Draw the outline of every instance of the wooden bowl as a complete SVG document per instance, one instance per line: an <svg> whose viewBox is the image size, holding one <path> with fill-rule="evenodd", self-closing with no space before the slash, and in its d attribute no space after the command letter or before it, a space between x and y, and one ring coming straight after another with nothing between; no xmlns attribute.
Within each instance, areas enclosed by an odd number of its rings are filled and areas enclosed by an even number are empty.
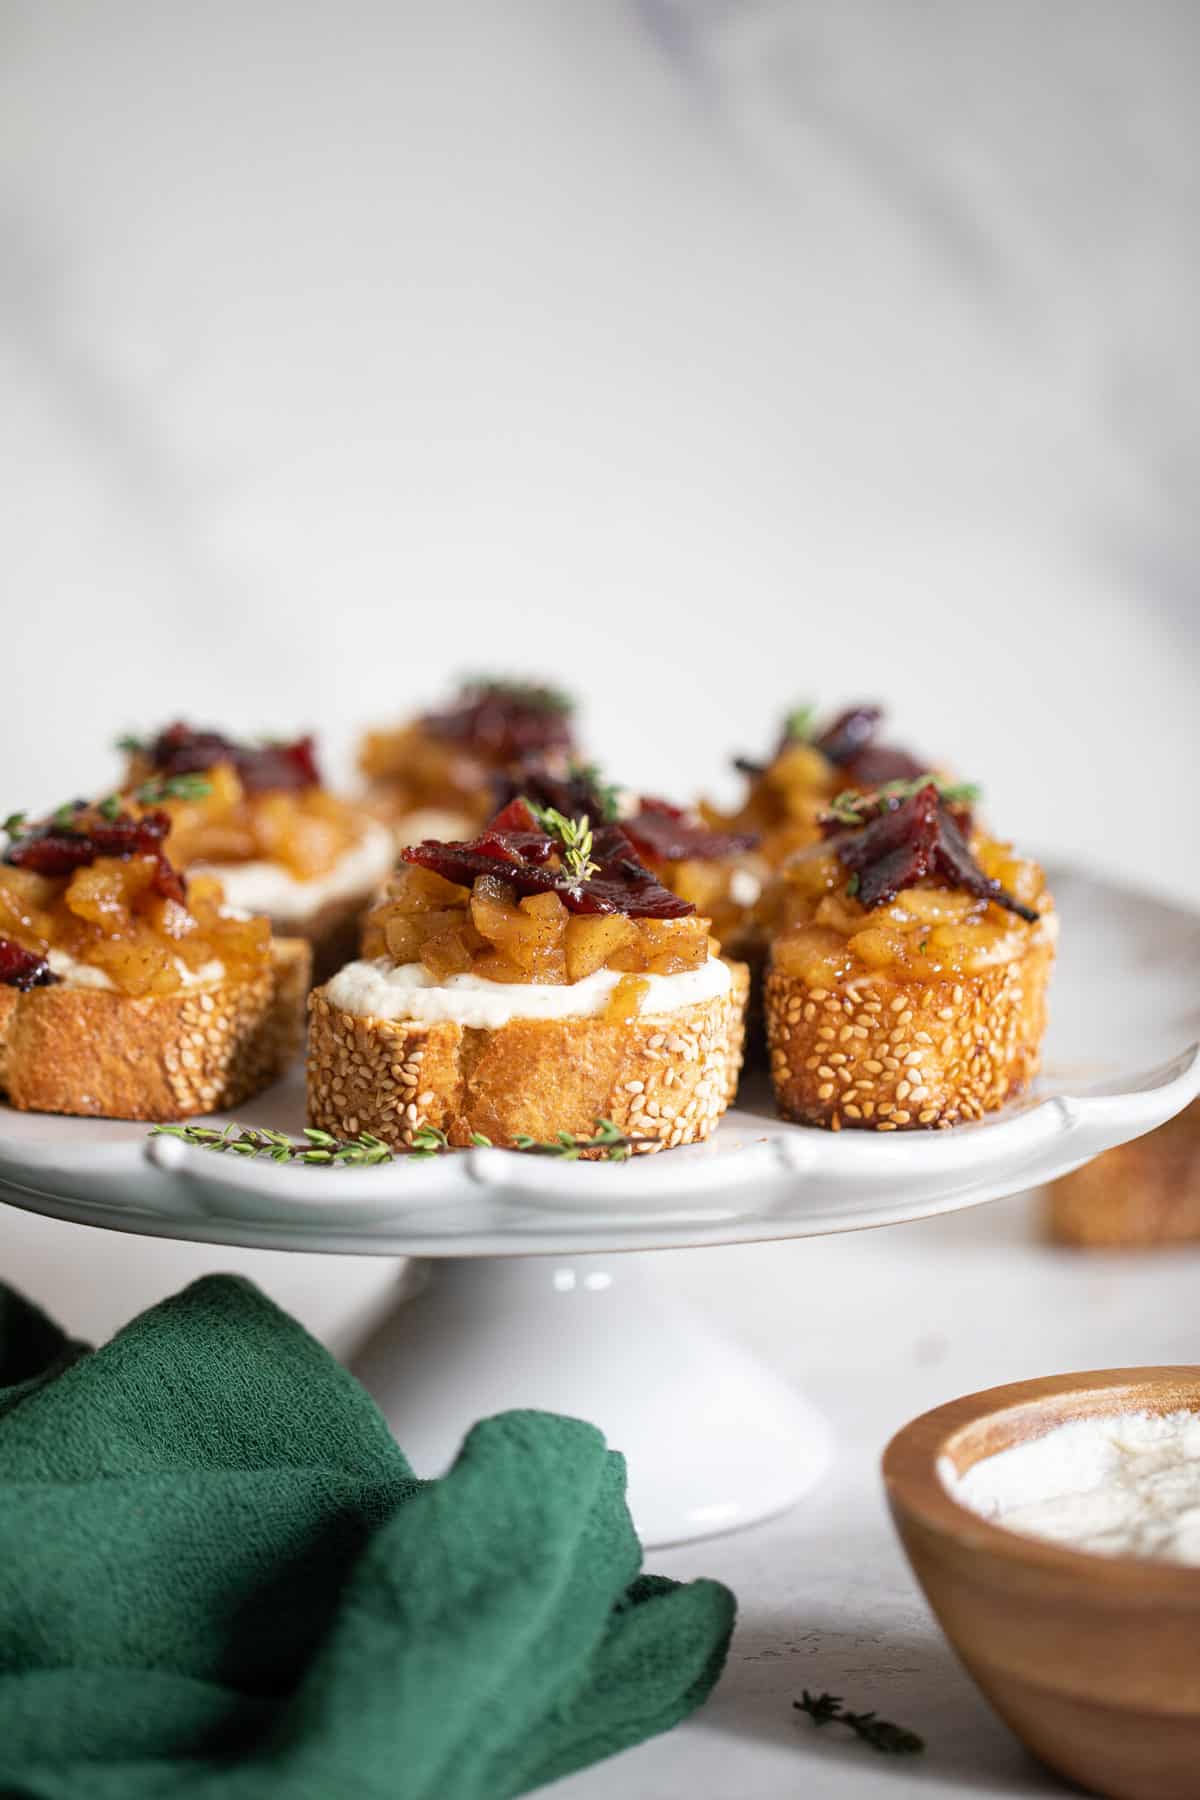
<svg viewBox="0 0 1200 1800"><path fill-rule="evenodd" d="M1081 1417L1135 1410L1157 1413L1200 1409L1200 1367L1133 1368L1057 1376L1000 1387L953 1402L917 1418L895 1436L884 1454L883 1469L892 1515L913 1570L951 1644L989 1701L1028 1747L1058 1773L1112 1800L1196 1800L1200 1793L1200 1568L1079 1552L1019 1535L970 1511L949 1496L937 1472L945 1455L960 1474L980 1459Z"/></svg>

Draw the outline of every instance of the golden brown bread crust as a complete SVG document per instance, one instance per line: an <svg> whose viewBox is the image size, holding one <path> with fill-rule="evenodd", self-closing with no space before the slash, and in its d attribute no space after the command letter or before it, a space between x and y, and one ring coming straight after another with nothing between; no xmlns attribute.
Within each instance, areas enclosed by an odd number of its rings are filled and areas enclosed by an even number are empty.
<svg viewBox="0 0 1200 1800"><path fill-rule="evenodd" d="M175 994L137 998L117 992L58 984L25 992L0 986L0 1084L10 1105L22 1110L130 1119L171 1120L209 1113L239 1104L280 1075L301 1047L310 958L309 945L297 939L276 939L272 946L272 967L253 980Z"/></svg>
<svg viewBox="0 0 1200 1800"><path fill-rule="evenodd" d="M1046 1193L1046 1221L1050 1238L1060 1244L1086 1248L1136 1248L1200 1241L1200 1104L1198 1100L1161 1128L1105 1154L1052 1184Z"/></svg>
<svg viewBox="0 0 1200 1800"><path fill-rule="evenodd" d="M801 978L770 969L764 984L768 1046L779 1111L787 1118L822 1127L888 1130L945 1127L996 1109L1024 1088L1037 1072L1046 1019L1046 994L1053 953L1049 945L1039 942L1022 957L959 982L899 983L880 975L860 978L844 989L809 988Z"/></svg>
<svg viewBox="0 0 1200 1800"><path fill-rule="evenodd" d="M477 1132L503 1147L523 1134L543 1141L562 1131L590 1137L597 1118L610 1117L624 1134L660 1138L659 1149L697 1141L708 1135L733 1097L740 1068L748 975L743 965L731 964L734 981L729 993L668 1015L608 1023L601 1019L517 1020L491 1030L436 1023L356 1017L332 1005L320 988L309 997L308 1114L310 1123L345 1137L367 1129L393 1147L407 1146L422 1125L444 1130L453 1146L466 1146Z"/></svg>

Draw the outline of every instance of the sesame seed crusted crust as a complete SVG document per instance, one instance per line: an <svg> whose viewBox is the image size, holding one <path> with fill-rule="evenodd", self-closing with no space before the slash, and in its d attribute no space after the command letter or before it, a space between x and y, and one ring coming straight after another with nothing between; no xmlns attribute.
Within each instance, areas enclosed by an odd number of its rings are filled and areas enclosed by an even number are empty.
<svg viewBox="0 0 1200 1800"><path fill-rule="evenodd" d="M445 1131L451 1144L466 1147L477 1132L503 1147L520 1135L546 1140L561 1131L591 1136L596 1118L609 1117L624 1134L658 1138L648 1149L670 1148L707 1138L732 1099L741 1065L748 972L735 962L730 992L673 1013L609 1023L602 1019L514 1020L496 1029L470 1029L443 1020L433 1023L358 1017L333 1006L320 988L311 995L308 1059L308 1122L344 1137L368 1130L396 1149L408 1146L424 1125Z"/></svg>
<svg viewBox="0 0 1200 1800"><path fill-rule="evenodd" d="M236 1106L278 1077L301 1049L310 959L308 944L292 939L275 939L270 967L249 981L138 998L116 992L56 985L23 992L0 987L0 1085L10 1105L20 1110L153 1121L186 1118Z"/></svg>
<svg viewBox="0 0 1200 1800"><path fill-rule="evenodd" d="M942 1128L995 1111L1028 1084L1038 1070L1046 1020L1046 995L1053 953L1044 941L1031 947L1023 956L960 981L898 983L883 976L865 976L835 989L809 987L801 977L770 969L764 986L768 1043L778 1108L784 1117L832 1129L852 1128L883 1131Z"/></svg>

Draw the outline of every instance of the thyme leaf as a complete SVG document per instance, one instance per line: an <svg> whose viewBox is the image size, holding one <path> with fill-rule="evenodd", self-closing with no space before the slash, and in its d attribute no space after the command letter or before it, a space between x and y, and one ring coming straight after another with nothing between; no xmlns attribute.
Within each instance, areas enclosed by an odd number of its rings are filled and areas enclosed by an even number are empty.
<svg viewBox="0 0 1200 1800"><path fill-rule="evenodd" d="M807 1715L816 1727L837 1723L844 1725L873 1749L882 1754L909 1754L922 1752L925 1747L924 1740L911 1730L880 1718L874 1710L858 1713L846 1710L840 1697L828 1693L812 1694L805 1688L802 1699L793 1701L793 1707Z"/></svg>
<svg viewBox="0 0 1200 1800"><path fill-rule="evenodd" d="M557 839L561 847L563 872L569 886L585 883L601 866L592 859L593 834L588 814L583 814L571 819L553 807L543 806L524 797L524 802L544 832Z"/></svg>
<svg viewBox="0 0 1200 1800"><path fill-rule="evenodd" d="M194 800L202 798L211 792L211 782L205 774L198 772L190 772L164 777L155 777L142 784L134 790L133 798L140 806L153 807L168 799Z"/></svg>
<svg viewBox="0 0 1200 1800"><path fill-rule="evenodd" d="M805 703L796 707L785 717L784 734L789 742L809 742L812 738L814 726L816 722L817 709L812 703Z"/></svg>
<svg viewBox="0 0 1200 1800"><path fill-rule="evenodd" d="M115 748L129 755L135 755L144 751L147 747L146 742L134 734L123 734L115 740Z"/></svg>

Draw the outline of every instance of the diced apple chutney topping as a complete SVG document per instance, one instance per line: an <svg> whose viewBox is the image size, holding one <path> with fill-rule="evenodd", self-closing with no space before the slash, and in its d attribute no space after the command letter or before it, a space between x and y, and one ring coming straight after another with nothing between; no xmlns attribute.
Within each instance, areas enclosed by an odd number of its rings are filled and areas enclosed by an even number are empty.
<svg viewBox="0 0 1200 1800"><path fill-rule="evenodd" d="M1009 847L970 830L969 812L929 777L861 798L842 796L824 822L825 841L795 853L784 866L769 901L774 929L773 966L782 973L802 976L810 986L832 988L863 973L885 971L898 980L932 981L971 975L1021 956L1034 936L1049 937L1052 903L1039 866L1015 855Z"/></svg>
<svg viewBox="0 0 1200 1800"><path fill-rule="evenodd" d="M847 709L821 729L811 707L798 707L788 717L774 751L767 763L738 758L736 766L752 780L743 808L727 819L707 809L714 822L763 833L762 851L770 865L777 868L787 855L819 837L819 815L839 791L849 787L862 792L894 779L912 779L928 767L903 750L878 741L884 712L876 705L860 704Z"/></svg>
<svg viewBox="0 0 1200 1800"><path fill-rule="evenodd" d="M219 882L198 876L189 885L168 859L164 845L171 821L161 809L135 815L115 796L95 807L80 802L27 829L20 819L9 820L10 844L0 868L0 937L41 961L53 950L102 972L117 989L132 995L175 993L201 975L207 965L220 963L227 977L263 971L271 954L268 920L226 918Z"/></svg>
<svg viewBox="0 0 1200 1800"><path fill-rule="evenodd" d="M398 728L368 732L360 750L359 765L371 784L373 801L388 817L398 819L410 812L431 809L460 812L481 824L497 809L491 789L494 775L530 759L555 761L564 767L573 748L572 699L558 690L534 682L482 679L467 682L447 708L431 711Z"/></svg>
<svg viewBox="0 0 1200 1800"><path fill-rule="evenodd" d="M204 785L163 802L170 816L172 857L181 866L267 861L277 863L296 880L314 880L329 873L362 840L368 821L363 811L322 788L311 736L289 743L239 744L214 731L196 730L177 722L146 743L123 740L131 756L127 779L131 786L157 774L168 779L203 773Z"/></svg>
<svg viewBox="0 0 1200 1800"><path fill-rule="evenodd" d="M623 830L610 824L593 830L585 816L571 821L549 808L537 815L523 799L508 805L476 841L459 844L425 843L403 851L405 864L369 916L363 950L368 957L388 956L397 964L421 962L438 981L462 972L501 982L572 984L605 967L633 976L674 973L703 965L710 953L709 922L643 868ZM624 1001L636 1012L641 990L621 984Z"/></svg>
<svg viewBox="0 0 1200 1800"><path fill-rule="evenodd" d="M644 864L670 889L708 918L715 937L723 944L736 939L746 917L746 894L757 895L768 871L755 852L758 840L756 833L727 831L710 825L698 814L659 799L628 794L604 781L596 767L574 764L561 776L543 765L526 765L497 781L497 796L502 805L521 794L564 815L618 821Z"/></svg>
<svg viewBox="0 0 1200 1800"><path fill-rule="evenodd" d="M240 743L215 730L194 728L177 721L145 744L125 739L125 744L149 772L169 776L210 770L222 763L233 767L245 793L292 792L322 785L312 735L307 735L291 742L267 741L255 744Z"/></svg>

